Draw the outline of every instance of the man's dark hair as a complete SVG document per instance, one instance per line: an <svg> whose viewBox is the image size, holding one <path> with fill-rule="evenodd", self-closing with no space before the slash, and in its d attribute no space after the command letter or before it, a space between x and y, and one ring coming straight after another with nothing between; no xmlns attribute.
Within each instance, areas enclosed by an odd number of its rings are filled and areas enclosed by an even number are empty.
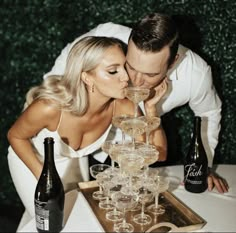
<svg viewBox="0 0 236 233"><path fill-rule="evenodd" d="M177 27L172 17L164 14L153 13L146 16L142 19L133 27L129 40L132 40L138 49L148 52L159 52L164 46L169 46L170 52L170 56L168 62L168 67L173 63L178 50L179 41L179 37Z"/></svg>

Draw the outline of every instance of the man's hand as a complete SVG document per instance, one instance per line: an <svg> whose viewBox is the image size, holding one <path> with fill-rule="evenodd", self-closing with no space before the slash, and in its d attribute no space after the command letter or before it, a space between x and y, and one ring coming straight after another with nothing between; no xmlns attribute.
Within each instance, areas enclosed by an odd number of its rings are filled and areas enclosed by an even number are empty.
<svg viewBox="0 0 236 233"><path fill-rule="evenodd" d="M219 193L223 193L228 192L229 187L226 180L219 176L215 173L211 171L210 170L208 177L208 190L211 191L212 191L214 187L216 188Z"/></svg>
<svg viewBox="0 0 236 233"><path fill-rule="evenodd" d="M166 93L168 86L167 87L166 77L158 86L152 89L151 89L149 98L145 101L144 100L145 111L147 116L158 116L158 113L156 111L156 105L159 101L164 95Z"/></svg>

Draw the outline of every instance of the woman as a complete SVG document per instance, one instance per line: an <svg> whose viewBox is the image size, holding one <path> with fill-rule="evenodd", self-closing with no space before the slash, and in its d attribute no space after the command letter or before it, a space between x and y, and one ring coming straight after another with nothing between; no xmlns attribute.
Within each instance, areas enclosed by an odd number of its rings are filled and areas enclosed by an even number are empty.
<svg viewBox="0 0 236 233"><path fill-rule="evenodd" d="M56 166L64 185L65 191L75 188L79 181L88 180L88 172L86 156L98 149L105 140L111 127L111 120L114 115L129 114L133 114L133 103L124 98L124 90L128 84L128 77L124 67L125 63L125 56L122 44L119 40L113 38L99 37L86 37L77 42L72 48L68 57L66 67L65 74L61 76L53 76L48 78L39 86L33 88L28 92L25 110L23 112L10 129L8 133L8 139L10 144L8 158L10 171L17 191L28 213L34 217L34 208L33 203L34 193L37 182L42 170L43 163L44 149L43 144L44 138L49 136L53 137L55 142L54 147L55 160ZM166 146L165 135L161 128L154 132L154 144L165 151ZM164 159L166 155L164 151L163 156Z"/></svg>

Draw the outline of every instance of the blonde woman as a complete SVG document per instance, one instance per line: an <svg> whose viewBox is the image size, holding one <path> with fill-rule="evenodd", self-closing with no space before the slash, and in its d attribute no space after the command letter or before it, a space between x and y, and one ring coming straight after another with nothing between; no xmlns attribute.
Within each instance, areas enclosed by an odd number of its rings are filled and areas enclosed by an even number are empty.
<svg viewBox="0 0 236 233"><path fill-rule="evenodd" d="M34 216L34 208L33 203L34 193L37 182L42 170L44 153L43 141L45 137L53 137L55 142L54 146L55 160L56 166L64 185L65 191L75 188L78 182L88 180L88 171L87 156L101 147L101 145L105 140L111 127L111 120L114 115L127 114L133 114L133 103L126 99L124 95L124 90L128 84L128 76L124 67L125 63L125 55L122 43L118 39L103 37L85 37L74 44L69 54L64 75L58 76L51 76L44 80L42 84L31 89L27 94L26 106L23 112L10 129L8 133L8 139L10 144L8 158L11 175L17 191L26 209L25 215ZM154 132L153 142L160 150L162 160L166 158L166 142L165 135L161 127Z"/></svg>

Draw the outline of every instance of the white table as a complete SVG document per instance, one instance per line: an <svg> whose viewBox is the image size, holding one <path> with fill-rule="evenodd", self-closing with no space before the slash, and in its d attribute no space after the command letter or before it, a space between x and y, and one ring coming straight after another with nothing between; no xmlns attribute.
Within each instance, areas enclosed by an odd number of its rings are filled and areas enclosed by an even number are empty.
<svg viewBox="0 0 236 233"><path fill-rule="evenodd" d="M216 172L226 179L230 187L229 192L225 194L220 194L214 190L211 192L206 191L200 194L194 194L186 191L182 185L183 175L183 165L177 166L173 166L160 168L160 173L168 175L171 179L171 185L169 190L200 216L206 221L206 225L199 231L204 232L236 232L236 181L235 177L236 173L236 165L218 165ZM72 191L66 195L66 202L65 209L66 223L62 232L105 232L96 218L92 210L82 194L76 191ZM36 232L35 224L35 220L33 217L22 229L21 227L20 232Z"/></svg>

